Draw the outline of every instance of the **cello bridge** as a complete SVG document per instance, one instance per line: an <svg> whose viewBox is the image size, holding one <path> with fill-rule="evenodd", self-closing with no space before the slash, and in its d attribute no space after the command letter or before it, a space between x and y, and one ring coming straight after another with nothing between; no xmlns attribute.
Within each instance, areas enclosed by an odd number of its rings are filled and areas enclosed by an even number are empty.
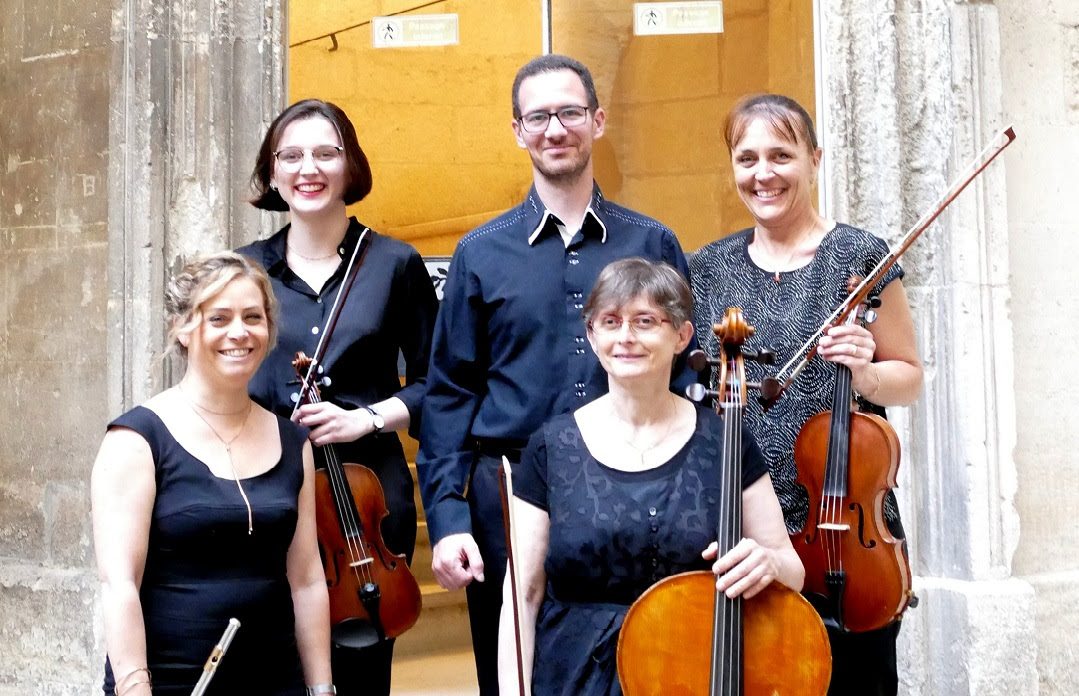
<svg viewBox="0 0 1079 696"><path fill-rule="evenodd" d="M349 567L354 568L374 563L373 562L373 559L369 557L361 560L349 563Z"/></svg>
<svg viewBox="0 0 1079 696"><path fill-rule="evenodd" d="M817 528L830 531L849 531L851 526L847 524L835 523L820 523Z"/></svg>

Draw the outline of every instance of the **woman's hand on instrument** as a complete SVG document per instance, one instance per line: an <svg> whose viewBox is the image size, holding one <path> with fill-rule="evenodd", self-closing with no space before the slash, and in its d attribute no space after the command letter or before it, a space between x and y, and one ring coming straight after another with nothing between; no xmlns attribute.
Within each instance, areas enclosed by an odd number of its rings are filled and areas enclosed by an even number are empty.
<svg viewBox="0 0 1079 696"><path fill-rule="evenodd" d="M731 598L740 597L751 598L770 584L778 577L779 569L774 550L761 545L753 539L744 538L732 549L717 560L718 544L713 541L701 555L707 560L715 560L712 566L712 570L716 577L716 588Z"/></svg>
<svg viewBox="0 0 1079 696"><path fill-rule="evenodd" d="M294 421L310 429L309 439L315 445L321 446L334 443L354 441L374 431L372 416L364 409L345 410L334 404L325 401L301 406L293 416Z"/></svg>
<svg viewBox="0 0 1079 696"><path fill-rule="evenodd" d="M874 396L881 386L879 374L873 366L877 347L873 334L863 327L851 323L830 328L820 339L818 345L818 352L824 359L847 366L851 370L853 388L859 393L869 397Z"/></svg>
<svg viewBox="0 0 1079 696"><path fill-rule="evenodd" d="M860 326L849 324L831 327L818 341L818 354L825 359L834 362L845 365L855 374L866 365L872 362L876 349L876 343L872 334L866 329Z"/></svg>

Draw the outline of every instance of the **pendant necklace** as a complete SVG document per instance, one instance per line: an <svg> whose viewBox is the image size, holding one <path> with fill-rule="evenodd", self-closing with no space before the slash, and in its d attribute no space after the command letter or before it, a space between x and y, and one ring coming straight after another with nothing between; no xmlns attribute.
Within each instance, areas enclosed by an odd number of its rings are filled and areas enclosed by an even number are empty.
<svg viewBox="0 0 1079 696"><path fill-rule="evenodd" d="M249 400L241 427L233 437L227 440L223 438L214 426L202 414L199 409L201 408L177 383L177 388L192 411L211 431L225 448L231 472L247 511L248 521L248 535L253 535L253 516L252 507L242 485L233 461L231 446L240 437L246 428L254 404ZM204 409L209 413L217 415L234 415L240 412L230 414L212 411L208 409Z"/></svg>
<svg viewBox="0 0 1079 696"><path fill-rule="evenodd" d="M811 226L807 231L802 234L793 246L792 250L787 256L785 261L780 265L773 264L774 271L773 279L775 283L781 282L781 272L788 272L795 269L789 269L790 264L804 242L813 231L814 227ZM772 248L762 246L773 260L777 257ZM762 239L759 229L755 229L754 234L754 240ZM786 271L781 271L781 269L786 269Z"/></svg>
<svg viewBox="0 0 1079 696"><path fill-rule="evenodd" d="M677 409L675 413L667 427L659 438L655 442L647 447L642 448L637 446L627 437L621 435L617 436L631 449L638 454L639 461L638 470L645 470L645 456L666 442L668 437L674 429L678 422Z"/></svg>

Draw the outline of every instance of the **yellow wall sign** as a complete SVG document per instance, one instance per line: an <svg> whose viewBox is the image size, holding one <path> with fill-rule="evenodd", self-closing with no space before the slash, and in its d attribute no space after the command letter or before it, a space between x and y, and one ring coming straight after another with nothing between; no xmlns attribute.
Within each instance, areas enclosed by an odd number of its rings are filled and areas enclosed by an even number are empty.
<svg viewBox="0 0 1079 696"><path fill-rule="evenodd" d="M634 35L688 34L723 33L722 0L708 1L634 3Z"/></svg>
<svg viewBox="0 0 1079 696"><path fill-rule="evenodd" d="M404 15L372 17L373 43L374 48L392 48L455 45L459 43L458 14L447 14Z"/></svg>

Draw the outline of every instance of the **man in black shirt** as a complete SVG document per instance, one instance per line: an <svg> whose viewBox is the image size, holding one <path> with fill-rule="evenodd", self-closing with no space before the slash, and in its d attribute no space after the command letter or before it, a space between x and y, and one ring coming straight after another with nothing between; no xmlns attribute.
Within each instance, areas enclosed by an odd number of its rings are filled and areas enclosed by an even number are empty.
<svg viewBox="0 0 1079 696"><path fill-rule="evenodd" d="M634 255L667 262L686 275L688 264L672 231L656 221L605 200L593 180L592 145L604 132L606 113L599 105L591 74L582 64L565 56L549 55L534 59L519 70L513 86L513 130L518 146L528 151L533 167L533 186L523 203L467 234L456 247L437 321L421 427L421 446L417 465L433 551L432 569L438 582L447 589L466 588L481 695L497 694L497 634L506 557L497 474L502 455L516 462L528 437L551 416L576 409L607 391L606 375L588 345L581 310L598 274L609 262Z"/></svg>

